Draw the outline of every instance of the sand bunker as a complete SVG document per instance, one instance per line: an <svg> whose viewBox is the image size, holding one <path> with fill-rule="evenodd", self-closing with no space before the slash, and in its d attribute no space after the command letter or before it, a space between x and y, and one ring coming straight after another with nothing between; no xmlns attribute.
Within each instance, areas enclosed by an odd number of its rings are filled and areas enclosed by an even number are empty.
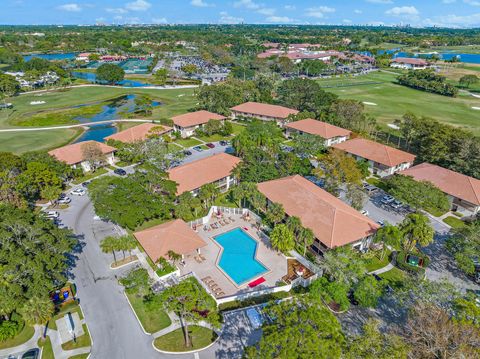
<svg viewBox="0 0 480 359"><path fill-rule="evenodd" d="M372 102L364 102L366 101L362 102L363 104L371 106L377 106L377 104Z"/></svg>
<svg viewBox="0 0 480 359"><path fill-rule="evenodd" d="M480 110L480 107L470 107L475 110Z"/></svg>

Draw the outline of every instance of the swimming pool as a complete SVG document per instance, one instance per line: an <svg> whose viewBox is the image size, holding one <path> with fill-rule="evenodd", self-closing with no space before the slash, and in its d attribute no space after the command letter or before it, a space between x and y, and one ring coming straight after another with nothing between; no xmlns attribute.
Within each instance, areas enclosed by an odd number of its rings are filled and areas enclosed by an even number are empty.
<svg viewBox="0 0 480 359"><path fill-rule="evenodd" d="M233 230L213 238L223 249L218 266L238 285L243 284L268 271L266 267L261 264L255 257L257 247L258 243L239 227Z"/></svg>

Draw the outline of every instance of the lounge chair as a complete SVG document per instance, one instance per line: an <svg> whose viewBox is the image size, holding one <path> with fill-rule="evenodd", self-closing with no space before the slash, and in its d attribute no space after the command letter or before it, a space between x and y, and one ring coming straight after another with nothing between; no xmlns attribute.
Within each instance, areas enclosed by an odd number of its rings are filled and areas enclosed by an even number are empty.
<svg viewBox="0 0 480 359"><path fill-rule="evenodd" d="M200 263L204 262L197 256L194 256L195 261L200 264Z"/></svg>
<svg viewBox="0 0 480 359"><path fill-rule="evenodd" d="M231 222L235 222L235 219L231 217L228 217Z"/></svg>
<svg viewBox="0 0 480 359"><path fill-rule="evenodd" d="M207 259L202 255L204 254L200 254L198 255L201 260L204 261Z"/></svg>
<svg viewBox="0 0 480 359"><path fill-rule="evenodd" d="M205 282L209 280L211 280L211 278L212 277L208 276L201 279L204 283Z"/></svg>
<svg viewBox="0 0 480 359"><path fill-rule="evenodd" d="M216 292L215 295L217 298L220 297L225 296L225 293L222 291L218 292Z"/></svg>
<svg viewBox="0 0 480 359"><path fill-rule="evenodd" d="M212 290L214 293L216 289L219 288L217 284L216 283L212 283L208 285L211 291Z"/></svg>

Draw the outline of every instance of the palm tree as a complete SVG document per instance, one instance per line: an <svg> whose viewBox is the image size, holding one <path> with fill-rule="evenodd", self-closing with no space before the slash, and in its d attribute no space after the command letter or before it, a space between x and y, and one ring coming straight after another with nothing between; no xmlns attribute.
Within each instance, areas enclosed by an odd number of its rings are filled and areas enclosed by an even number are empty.
<svg viewBox="0 0 480 359"><path fill-rule="evenodd" d="M169 258L173 263L174 264L178 261L182 259L182 257L181 255L177 253L172 250L169 250L167 253L167 255Z"/></svg>
<svg viewBox="0 0 480 359"><path fill-rule="evenodd" d="M33 296L26 302L24 306L20 309L20 313L25 322L32 326L36 324L43 325L47 324L52 317L55 309L53 304L49 298L44 298Z"/></svg>
<svg viewBox="0 0 480 359"><path fill-rule="evenodd" d="M307 247L311 246L314 242L315 238L315 236L313 232L310 228L303 228L303 226L299 232L297 239L300 241L303 241L304 248L303 252L303 256L305 256Z"/></svg>
<svg viewBox="0 0 480 359"><path fill-rule="evenodd" d="M276 225L270 234L270 239L272 246L283 253L287 253L294 248L295 244L294 236L291 230L284 224Z"/></svg>
<svg viewBox="0 0 480 359"><path fill-rule="evenodd" d="M272 223L275 227L275 225L283 220L285 216L285 212L282 205L274 202L275 203L270 203L270 204L267 209L266 216L267 220Z"/></svg>
<svg viewBox="0 0 480 359"><path fill-rule="evenodd" d="M404 237L403 248L408 252L412 251L415 247L417 243L421 246L424 247L428 245L433 242L434 232L433 228L431 227L429 219L424 215L416 213L408 214L403 221L399 226L400 230Z"/></svg>
<svg viewBox="0 0 480 359"><path fill-rule="evenodd" d="M109 237L105 237L100 243L100 246L103 253L112 253L114 258L114 262L117 263L115 251L118 249L118 240L117 238L112 236L107 236Z"/></svg>
<svg viewBox="0 0 480 359"><path fill-rule="evenodd" d="M381 255L381 259L383 259L385 255L386 251L387 245L394 246L392 247L396 248L400 247L402 238L402 234L399 228L396 226L386 223L385 226L377 230L374 240L376 242L383 242L384 246L383 247Z"/></svg>
<svg viewBox="0 0 480 359"><path fill-rule="evenodd" d="M286 220L286 222L285 222L288 228L289 228L296 236L298 232L302 227L301 221L299 217L295 216L289 216Z"/></svg>

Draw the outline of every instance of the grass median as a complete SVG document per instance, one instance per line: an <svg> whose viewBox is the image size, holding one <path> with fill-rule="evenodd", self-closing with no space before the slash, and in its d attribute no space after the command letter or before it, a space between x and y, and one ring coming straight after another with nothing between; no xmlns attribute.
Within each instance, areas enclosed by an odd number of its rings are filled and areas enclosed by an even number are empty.
<svg viewBox="0 0 480 359"><path fill-rule="evenodd" d="M196 350L203 348L214 342L217 338L217 334L213 330L199 326L192 325L188 327L189 331L189 335L191 342L191 347L185 347L185 340L182 327L155 339L154 344L157 349L173 352L180 352Z"/></svg>

